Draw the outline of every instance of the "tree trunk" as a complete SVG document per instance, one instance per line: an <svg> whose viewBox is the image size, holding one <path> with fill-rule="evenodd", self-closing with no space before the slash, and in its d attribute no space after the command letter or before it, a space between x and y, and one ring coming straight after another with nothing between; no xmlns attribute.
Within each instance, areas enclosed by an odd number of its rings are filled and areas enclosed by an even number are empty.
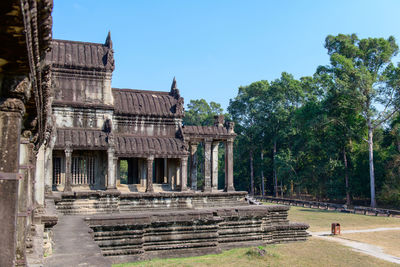
<svg viewBox="0 0 400 267"><path fill-rule="evenodd" d="M344 147L343 152L343 156L345 172L345 177L346 195L346 205L350 205L351 204L350 195L348 173L348 165L346 153L346 149Z"/></svg>
<svg viewBox="0 0 400 267"><path fill-rule="evenodd" d="M370 176L370 180L371 200L371 207L375 208L376 207L375 190L375 180L374 171L373 152L373 129L372 124L370 118L368 118L368 137L369 157L369 162Z"/></svg>
<svg viewBox="0 0 400 267"><path fill-rule="evenodd" d="M277 178L276 163L276 159L277 145L276 140L274 140L273 155L273 171L274 185L274 189L275 197L278 197L278 187Z"/></svg>
<svg viewBox="0 0 400 267"><path fill-rule="evenodd" d="M264 181L263 166L263 152L261 149L261 156L260 154L261 158L261 191L263 197L265 194Z"/></svg>
<svg viewBox="0 0 400 267"><path fill-rule="evenodd" d="M254 151L250 150L250 184L251 182L250 195L252 195L253 197L254 193L254 176L253 159L253 152Z"/></svg>

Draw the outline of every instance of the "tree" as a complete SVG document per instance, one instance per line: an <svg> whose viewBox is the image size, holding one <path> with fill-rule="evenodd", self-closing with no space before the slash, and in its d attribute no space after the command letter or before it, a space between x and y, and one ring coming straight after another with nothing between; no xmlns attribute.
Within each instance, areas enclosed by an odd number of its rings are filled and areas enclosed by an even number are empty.
<svg viewBox="0 0 400 267"><path fill-rule="evenodd" d="M264 105L262 97L268 89L269 85L268 81L257 81L248 86L244 86L239 87L238 94L234 100L230 100L228 110L236 124L235 130L238 135L238 143L240 143L240 147L245 148L249 156L250 176L250 194L254 196L254 160L255 150L259 149L262 134L263 126L261 123L260 111Z"/></svg>
<svg viewBox="0 0 400 267"><path fill-rule="evenodd" d="M223 115L223 110L220 104L216 103L212 101L208 104L206 100L202 99L198 100L191 100L187 106L187 110L185 110L185 116L183 120L183 125L187 125L208 126L213 125L215 115Z"/></svg>
<svg viewBox="0 0 400 267"><path fill-rule="evenodd" d="M260 121L262 125L268 125L268 127L263 126L263 135L272 141L273 161L273 169L274 191L276 197L278 193L277 191L278 185L277 168L276 163L279 143L291 132L288 129L294 110L300 105L305 96L300 81L294 79L292 75L285 72L283 72L280 79L274 80L262 96L262 101L263 105L259 111Z"/></svg>
<svg viewBox="0 0 400 267"><path fill-rule="evenodd" d="M399 66L395 67L392 62L392 58L398 53L398 46L392 36L387 39L381 38L375 38L359 39L356 34L348 35L340 34L337 36L328 35L325 41L325 46L330 57L330 66L320 67L320 70L331 74L332 78L338 87L346 88L353 92L353 104L361 106L360 114L364 117L369 136L364 140L368 143L371 207L376 207L375 188L374 157L373 151L374 149L373 136L375 130L393 116L399 107Z"/></svg>

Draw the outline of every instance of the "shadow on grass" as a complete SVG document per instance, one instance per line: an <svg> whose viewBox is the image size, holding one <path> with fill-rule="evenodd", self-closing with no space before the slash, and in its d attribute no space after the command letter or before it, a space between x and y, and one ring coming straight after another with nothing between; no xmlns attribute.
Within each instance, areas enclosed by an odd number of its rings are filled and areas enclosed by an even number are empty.
<svg viewBox="0 0 400 267"><path fill-rule="evenodd" d="M316 212L321 213L319 212L330 213L347 213L349 212L337 211L333 210L329 210L313 209L300 209L297 211L308 212Z"/></svg>

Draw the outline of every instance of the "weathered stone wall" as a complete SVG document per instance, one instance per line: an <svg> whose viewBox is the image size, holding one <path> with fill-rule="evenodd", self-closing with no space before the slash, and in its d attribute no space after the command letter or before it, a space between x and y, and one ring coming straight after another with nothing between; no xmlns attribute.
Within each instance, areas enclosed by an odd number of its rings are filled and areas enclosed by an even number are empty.
<svg viewBox="0 0 400 267"><path fill-rule="evenodd" d="M243 206L248 204L243 200L247 192L222 193L223 192L209 193L175 192L157 193L135 193L103 192L74 192L68 193L64 192L60 198L55 199L58 212L65 214L92 214L117 212L126 213L142 211L153 211L202 209L202 208L234 206Z"/></svg>
<svg viewBox="0 0 400 267"><path fill-rule="evenodd" d="M116 132L123 134L127 134L139 136L155 136L159 137L162 136L171 137L175 137L181 123L181 119L175 118L154 117L148 116L114 116L114 123Z"/></svg>
<svg viewBox="0 0 400 267"><path fill-rule="evenodd" d="M53 78L52 82L54 90L54 99L57 100L72 102L79 102L89 104L98 104L113 105L113 98L111 88L111 73L87 71L71 70L59 69L55 68L53 71Z"/></svg>
<svg viewBox="0 0 400 267"><path fill-rule="evenodd" d="M103 127L105 120L110 119L112 120L113 113L112 110L104 109L94 109L74 107L70 107L53 106L53 112L55 119L56 127L61 128L69 128L73 127L78 128L95 128L100 129Z"/></svg>
<svg viewBox="0 0 400 267"><path fill-rule="evenodd" d="M113 262L122 262L147 259L157 257L179 257L216 253L229 248L295 241L305 241L308 235L306 231L308 224L275 224L274 221L279 221L287 214L288 206L244 206L242 207L233 207L202 209L198 210L159 212L147 212L119 215L96 215L85 219L93 231L93 237L101 249L104 256L110 257Z"/></svg>

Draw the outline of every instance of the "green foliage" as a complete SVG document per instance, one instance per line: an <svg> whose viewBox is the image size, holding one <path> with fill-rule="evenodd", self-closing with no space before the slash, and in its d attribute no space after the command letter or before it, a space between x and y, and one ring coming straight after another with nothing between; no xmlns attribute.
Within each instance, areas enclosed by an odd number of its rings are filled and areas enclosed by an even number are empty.
<svg viewBox="0 0 400 267"><path fill-rule="evenodd" d="M223 115L223 110L220 104L213 102L207 103L207 101L203 99L198 100L190 100L189 105L188 103L187 108L185 111L185 116L183 120L183 125L191 125L206 126L213 125L215 115Z"/></svg>
<svg viewBox="0 0 400 267"><path fill-rule="evenodd" d="M384 204L399 205L398 200L400 188L399 175L399 161L396 157L400 152L400 117L392 118L400 107L400 64L396 65L392 63L393 56L397 54L398 47L393 37L359 39L355 34L347 35L327 36L325 43L330 59L330 65L318 67L316 73L311 77L303 77L297 80L291 75L284 72L280 78L270 82L263 80L239 87L237 96L230 101L228 110L235 123L235 130L238 135L235 141L234 172L236 189L260 193L261 173L264 174L266 191L270 194L276 191L288 195L295 193L306 194L315 198L335 200L340 201L347 197L348 201L368 198L370 194L369 150L373 149L375 173L374 179L380 202ZM265 158L261 162L261 152Z"/></svg>

